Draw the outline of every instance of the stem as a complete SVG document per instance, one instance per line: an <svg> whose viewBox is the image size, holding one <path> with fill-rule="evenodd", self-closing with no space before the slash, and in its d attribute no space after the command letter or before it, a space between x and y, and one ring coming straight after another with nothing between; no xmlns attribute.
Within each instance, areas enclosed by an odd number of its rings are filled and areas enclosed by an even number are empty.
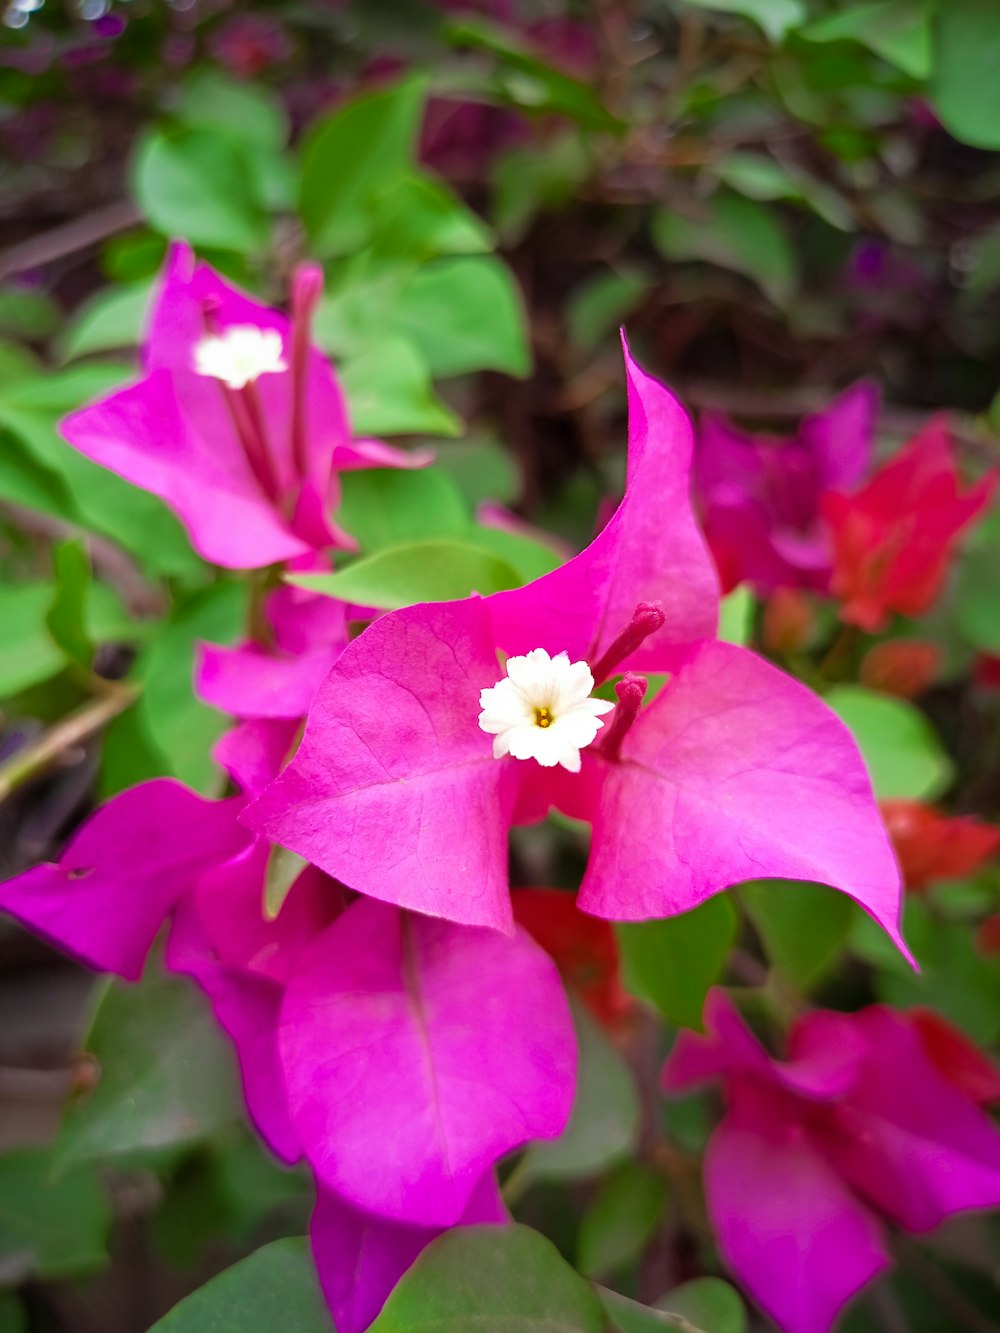
<svg viewBox="0 0 1000 1333"><path fill-rule="evenodd" d="M137 687L119 684L103 696L86 703L45 732L36 742L14 755L0 766L0 802L4 801L20 788L54 764L67 752L95 735L133 703L138 696Z"/></svg>
<svg viewBox="0 0 1000 1333"><path fill-rule="evenodd" d="M831 645L819 664L819 674L828 681L837 679L843 668L848 665L861 641L861 633L857 626L848 623L841 625Z"/></svg>

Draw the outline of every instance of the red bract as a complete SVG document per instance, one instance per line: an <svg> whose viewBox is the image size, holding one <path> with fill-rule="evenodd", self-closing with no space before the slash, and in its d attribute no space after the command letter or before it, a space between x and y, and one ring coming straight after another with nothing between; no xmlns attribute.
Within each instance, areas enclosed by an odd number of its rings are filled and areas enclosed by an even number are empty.
<svg viewBox="0 0 1000 1333"><path fill-rule="evenodd" d="M610 1028L629 1016L635 1003L621 985L617 942L611 923L579 911L573 894L554 889L522 889L514 892L512 899L515 921L526 929L553 959L567 985L578 994L599 1021Z"/></svg>
<svg viewBox="0 0 1000 1333"><path fill-rule="evenodd" d="M1000 830L971 817L946 817L921 802L896 799L881 802L882 813L902 870L906 886L910 890L920 890L936 880L952 879L971 874L1000 849Z"/></svg>
<svg viewBox="0 0 1000 1333"><path fill-rule="evenodd" d="M984 1106L1000 1100L1000 1071L965 1035L930 1009L918 1008L910 1011L908 1016L912 1027L917 1031L927 1055L939 1073L968 1098Z"/></svg>
<svg viewBox="0 0 1000 1333"><path fill-rule="evenodd" d="M944 420L937 417L862 487L852 494L831 492L823 498L822 511L831 531L834 553L832 589L841 602L841 619L872 633L882 629L893 612L915 617L928 609L940 592L957 538L987 508L997 485L997 473L990 473L966 491L961 491Z"/></svg>
<svg viewBox="0 0 1000 1333"><path fill-rule="evenodd" d="M876 644L863 659L860 670L861 681L872 688L904 698L915 698L924 692L932 682L941 664L942 652L936 644L927 642L894 640Z"/></svg>

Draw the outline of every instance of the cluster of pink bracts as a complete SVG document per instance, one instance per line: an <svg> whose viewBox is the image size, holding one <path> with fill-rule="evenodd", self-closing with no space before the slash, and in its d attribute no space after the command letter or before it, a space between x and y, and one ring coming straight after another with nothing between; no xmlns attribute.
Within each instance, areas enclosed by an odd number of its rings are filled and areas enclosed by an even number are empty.
<svg viewBox="0 0 1000 1333"><path fill-rule="evenodd" d="M814 694L750 652L717 640L718 578L689 502L692 428L674 397L625 354L629 411L628 485L623 502L591 546L551 574L514 591L386 613L349 641L347 606L285 585L269 593L256 639L235 648L204 647L197 683L201 697L238 720L215 753L239 794L213 802L170 780L153 780L113 798L84 825L60 858L0 886L0 905L92 966L134 980L167 920L166 965L196 978L238 1051L249 1114L278 1158L309 1163L318 1187L311 1234L317 1265L338 1333L361 1333L422 1247L445 1227L506 1220L494 1169L505 1153L563 1131L574 1099L576 1047L564 988L552 959L515 919L507 879L508 829L558 809L592 824L592 846L577 903L594 917L631 922L684 911L744 879L772 877L825 882L852 896L901 947L899 872L851 734ZM919 1231L957 1210L1000 1202L1000 1138L966 1085L941 1073L909 1018L883 1010L810 1014L795 1031L788 1065L769 1059L720 995L706 1009L707 1037L683 1034L665 1072L668 1089L722 1076L729 1109L710 1146L705 1183L722 1253L744 1285L789 1333L822 1333L845 1301L888 1261L880 1215ZM205 558L231 569L317 569L352 539L331 523L339 470L423 462L373 441L352 441L341 391L308 334L320 282L310 268L297 274L290 321L238 294L176 246L151 320L142 381L67 418L63 433L74 447L171 504ZM500 755L478 720L481 694L499 685L504 660L538 651L588 664L596 682L617 678L617 704L573 765ZM275 845L302 859L274 920L262 910L264 878ZM670 674L648 703L648 673Z"/></svg>

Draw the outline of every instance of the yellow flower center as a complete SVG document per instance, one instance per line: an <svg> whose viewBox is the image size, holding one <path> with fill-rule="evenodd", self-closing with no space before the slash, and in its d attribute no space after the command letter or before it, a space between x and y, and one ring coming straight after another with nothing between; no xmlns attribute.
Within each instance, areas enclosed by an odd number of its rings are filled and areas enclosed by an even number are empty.
<svg viewBox="0 0 1000 1333"><path fill-rule="evenodd" d="M552 723L554 719L550 708L546 706L539 706L534 709L535 721L535 725L544 729L549 727Z"/></svg>

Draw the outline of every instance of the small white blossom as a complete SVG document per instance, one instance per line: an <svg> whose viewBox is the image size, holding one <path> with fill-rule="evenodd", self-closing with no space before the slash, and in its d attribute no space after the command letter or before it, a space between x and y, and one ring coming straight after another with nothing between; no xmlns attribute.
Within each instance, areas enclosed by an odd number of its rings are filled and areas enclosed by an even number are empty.
<svg viewBox="0 0 1000 1333"><path fill-rule="evenodd" d="M218 335L210 334L197 343L194 349L194 367L198 374L218 379L234 390L241 389L264 374L280 372L288 368L282 356L282 339L277 330L262 328L255 325L232 325Z"/></svg>
<svg viewBox="0 0 1000 1333"><path fill-rule="evenodd" d="M581 770L581 749L591 744L604 724L599 718L614 708L614 703L590 697L595 682L586 661L570 662L565 651L552 657L541 647L522 656L509 657L506 663L507 676L492 687L481 690L479 728L494 736L493 751L495 759L508 755L518 759L534 759L545 768L560 765L573 773Z"/></svg>

